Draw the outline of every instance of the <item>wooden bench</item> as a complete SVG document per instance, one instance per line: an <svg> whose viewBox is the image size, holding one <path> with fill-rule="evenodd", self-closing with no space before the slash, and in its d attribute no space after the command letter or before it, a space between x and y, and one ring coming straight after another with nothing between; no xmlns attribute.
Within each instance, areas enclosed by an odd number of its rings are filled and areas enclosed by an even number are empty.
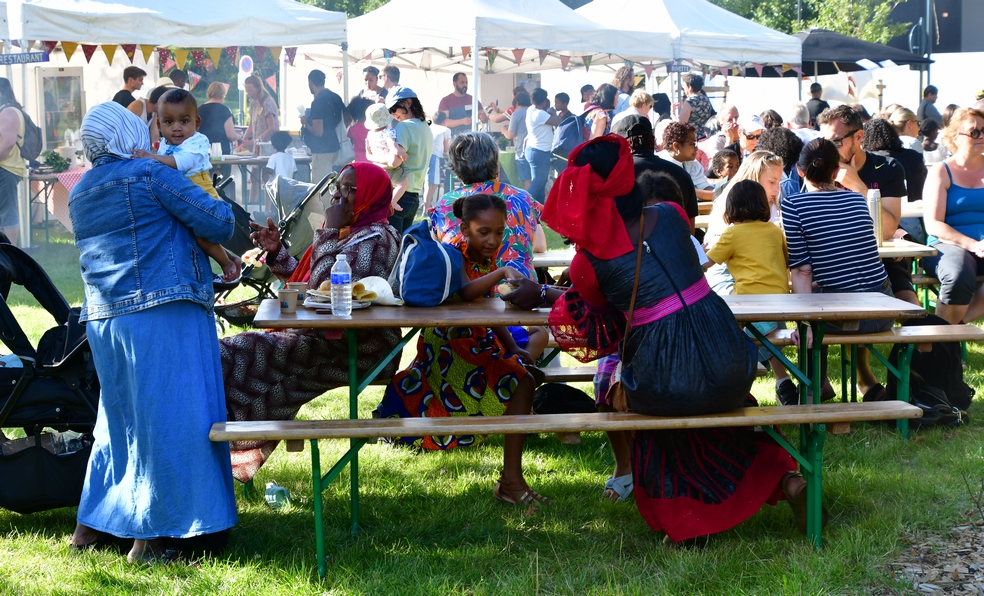
<svg viewBox="0 0 984 596"><path fill-rule="evenodd" d="M733 427L760 427L797 460L807 483L807 537L816 548L822 547L822 451L827 423L908 419L921 417L920 408L898 401L865 403L833 403L829 404L740 408L731 412L689 417L658 417L627 413L563 414L481 417L410 418L233 422L213 424L209 435L210 441L228 441L284 440L292 450L303 449L303 441L310 441L311 448L314 519L318 567L321 577L325 575L325 552L322 510L322 492L368 440L386 437L461 434L511 434L690 429ZM352 448L325 476L321 474L319 444L320 439L350 439ZM800 424L800 449L795 449L773 426ZM352 467L352 531L357 532L358 498L358 468Z"/></svg>

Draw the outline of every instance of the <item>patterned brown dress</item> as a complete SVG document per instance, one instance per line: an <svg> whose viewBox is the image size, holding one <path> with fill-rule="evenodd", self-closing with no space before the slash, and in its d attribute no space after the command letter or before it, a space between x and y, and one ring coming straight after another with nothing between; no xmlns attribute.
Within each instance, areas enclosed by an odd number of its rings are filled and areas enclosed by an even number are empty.
<svg viewBox="0 0 984 596"><path fill-rule="evenodd" d="M221 339L220 351L229 420L292 420L303 405L329 390L348 385L348 350L346 339L327 339L324 330L283 330L279 331L252 331ZM311 255L311 274L307 287L315 289L324 281L330 279L330 272L338 254L346 254L351 265L353 281L370 276L388 277L397 259L400 241L395 229L381 221L360 229L339 242L339 230L328 228L316 231ZM401 330L395 329L362 329L356 331L358 350L358 374L362 376L399 342ZM277 441L232 442L233 476L243 482L249 481L277 446ZM268 262L271 271L285 281L299 263L282 249L275 261ZM380 375L380 379L391 379L398 363L395 359Z"/></svg>

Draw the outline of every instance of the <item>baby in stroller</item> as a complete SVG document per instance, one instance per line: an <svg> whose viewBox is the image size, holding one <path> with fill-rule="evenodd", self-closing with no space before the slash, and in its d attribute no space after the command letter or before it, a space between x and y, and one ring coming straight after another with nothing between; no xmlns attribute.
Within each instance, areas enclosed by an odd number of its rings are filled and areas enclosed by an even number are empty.
<svg viewBox="0 0 984 596"><path fill-rule="evenodd" d="M180 171L216 199L221 200L209 176L211 166L209 154L210 144L207 137L198 131L201 122L194 97L187 90L173 89L162 95L159 101L157 115L158 123L163 139L156 156L140 149L134 151L134 157L152 159ZM232 282L240 277L241 259L218 244L196 237L196 241L206 254L218 263L222 269L224 282Z"/></svg>

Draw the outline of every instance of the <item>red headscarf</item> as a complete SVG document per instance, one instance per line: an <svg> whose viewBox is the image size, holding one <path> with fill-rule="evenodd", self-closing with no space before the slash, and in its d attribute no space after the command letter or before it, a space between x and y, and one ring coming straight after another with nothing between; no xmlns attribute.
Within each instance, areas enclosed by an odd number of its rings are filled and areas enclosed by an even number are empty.
<svg viewBox="0 0 984 596"><path fill-rule="evenodd" d="M616 208L614 197L625 195L632 191L635 181L634 165L630 148L626 140L619 135L609 134L589 141L575 148L568 157L568 166L553 185L541 218L550 228L575 243L577 247L586 249L593 255L602 259L611 259L632 251L633 246L625 230L623 221ZM588 145L601 142L617 144L619 152L617 164L605 180L592 169L590 164L579 166L573 165L582 148Z"/></svg>
<svg viewBox="0 0 984 596"><path fill-rule="evenodd" d="M354 216L350 225L339 230L339 239L342 240L351 234L374 223L386 221L392 213L392 183L386 171L377 165L366 162L354 162L343 167L342 172L347 168L354 168L356 176L356 195L353 207ZM309 282L312 246L306 250L288 281L293 282L298 281Z"/></svg>

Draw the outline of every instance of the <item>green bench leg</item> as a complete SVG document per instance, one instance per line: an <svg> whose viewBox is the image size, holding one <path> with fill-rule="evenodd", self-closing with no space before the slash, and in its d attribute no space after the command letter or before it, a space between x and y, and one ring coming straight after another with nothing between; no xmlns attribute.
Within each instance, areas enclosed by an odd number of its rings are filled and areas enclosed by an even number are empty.
<svg viewBox="0 0 984 596"><path fill-rule="evenodd" d="M807 508L806 535L809 542L817 549L822 548L822 451L825 439L825 424L815 424L811 429L808 425L804 425L808 430L806 458L811 464L809 468L804 468L802 472L807 483Z"/></svg>
<svg viewBox="0 0 984 596"><path fill-rule="evenodd" d="M900 353L898 362L899 368L899 376L897 400L908 403L910 394L910 379L911 361L915 346L915 344L906 344ZM909 435L909 419L901 419L896 421L896 426L903 439L907 440Z"/></svg>

